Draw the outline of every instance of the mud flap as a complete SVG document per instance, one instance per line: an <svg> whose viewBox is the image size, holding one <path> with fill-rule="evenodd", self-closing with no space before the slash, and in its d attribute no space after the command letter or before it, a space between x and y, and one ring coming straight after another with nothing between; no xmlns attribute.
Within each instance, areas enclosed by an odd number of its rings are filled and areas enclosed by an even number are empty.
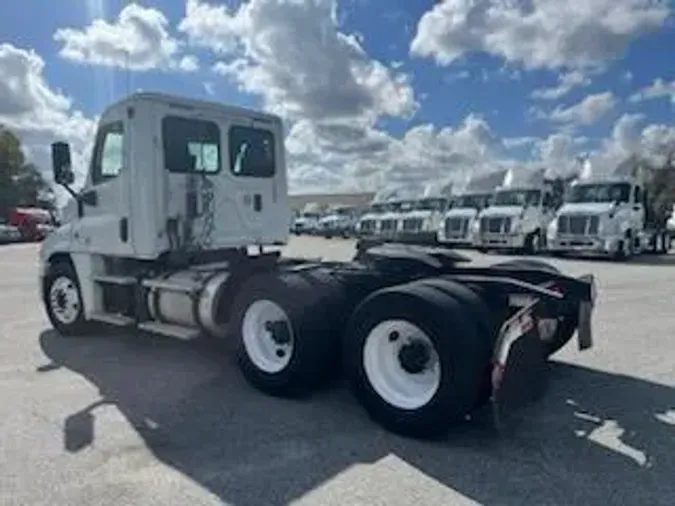
<svg viewBox="0 0 675 506"><path fill-rule="evenodd" d="M496 430L500 430L515 412L531 404L542 397L548 384L548 364L544 344L539 336L535 313L538 300L521 309L502 326L495 348L492 373L491 412L491 423Z"/></svg>

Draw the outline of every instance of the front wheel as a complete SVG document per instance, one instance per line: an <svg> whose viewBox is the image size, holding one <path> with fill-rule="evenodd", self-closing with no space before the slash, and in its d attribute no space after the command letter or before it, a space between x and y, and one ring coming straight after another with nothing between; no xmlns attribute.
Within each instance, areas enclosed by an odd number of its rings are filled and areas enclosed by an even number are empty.
<svg viewBox="0 0 675 506"><path fill-rule="evenodd" d="M44 288L44 303L49 320L55 329L62 335L85 335L89 329L84 316L84 310L80 288L77 276L72 266L65 262L59 262L50 267L46 276Z"/></svg>

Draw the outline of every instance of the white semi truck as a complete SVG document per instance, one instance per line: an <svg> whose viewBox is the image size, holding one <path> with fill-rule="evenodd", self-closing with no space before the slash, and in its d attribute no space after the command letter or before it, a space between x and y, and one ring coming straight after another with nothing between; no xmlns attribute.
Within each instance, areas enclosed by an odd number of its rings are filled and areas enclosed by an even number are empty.
<svg viewBox="0 0 675 506"><path fill-rule="evenodd" d="M631 158L607 174L594 174L589 164L579 178L571 184L565 197L564 203L547 229L547 250L553 254L582 254L607 256L622 259L645 253L667 253L670 248L670 239L666 225L655 219L658 212L647 189L648 172Z"/></svg>
<svg viewBox="0 0 675 506"><path fill-rule="evenodd" d="M340 237L346 238L352 236L355 231L355 228L358 221L358 209L353 206L337 206L330 210L326 215L321 217L318 224L319 233L325 238Z"/></svg>
<svg viewBox="0 0 675 506"><path fill-rule="evenodd" d="M479 250L511 250L534 254L538 253L543 249L548 225L554 219L557 205L554 195L552 182L546 178L546 169L531 171L509 171L503 184L495 190L489 206L479 213L479 226L474 243Z"/></svg>
<svg viewBox="0 0 675 506"><path fill-rule="evenodd" d="M462 247L469 248L474 246L474 242L479 229L478 215L484 209L489 206L494 189L503 183L508 171L503 170L472 177L462 191L453 196L451 205L438 227L437 232L438 243L450 247Z"/></svg>
<svg viewBox="0 0 675 506"><path fill-rule="evenodd" d="M43 241L39 257L39 288L50 322L62 335L89 335L99 323L121 327L143 339L138 330L185 340L207 337L234 347L245 380L264 393L281 397L309 394L339 370L347 377L352 391L371 417L388 429L412 437L434 437L486 405L496 421L535 395L547 372L546 358L577 334L580 349L591 347L591 316L596 295L593 277L570 278L542 261L509 262L486 267L461 265L469 259L451 251L400 244L379 245L360 243L352 260L337 262L284 258L278 248L288 241L289 208L282 123L278 117L241 108L156 93L136 93L114 104L101 114L88 176L80 192L71 188L73 178L69 144L52 143L54 180L68 188L74 198L63 224Z"/></svg>
<svg viewBox="0 0 675 506"><path fill-rule="evenodd" d="M410 209L399 217L398 230L397 236L402 242L417 244L426 244L428 245L437 243L437 231L439 227L449 203L449 198L444 196L428 196L410 203Z"/></svg>
<svg viewBox="0 0 675 506"><path fill-rule="evenodd" d="M369 207L363 215L359 219L356 225L356 235L359 237L369 237L378 236L380 225L380 218L386 209L386 203L375 201Z"/></svg>

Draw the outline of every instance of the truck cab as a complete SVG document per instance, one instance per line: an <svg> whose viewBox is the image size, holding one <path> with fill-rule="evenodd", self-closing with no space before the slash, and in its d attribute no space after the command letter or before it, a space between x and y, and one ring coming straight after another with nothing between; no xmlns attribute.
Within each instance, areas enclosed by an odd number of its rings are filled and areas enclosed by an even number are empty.
<svg viewBox="0 0 675 506"><path fill-rule="evenodd" d="M288 233L289 212L282 140L283 134L280 120L276 117L241 109L159 94L139 93L109 107L101 116L85 184L72 203L78 211L68 213L69 221L51 235L42 250L51 254L52 249L64 248L74 253L95 254L155 260L177 243L196 246L202 243L210 249L234 247L244 244L266 244L285 243ZM195 208L196 200L203 200L202 209Z"/></svg>
<svg viewBox="0 0 675 506"><path fill-rule="evenodd" d="M547 228L555 215L555 201L551 182L545 179L545 171L541 170L516 180L512 179L495 190L490 205L479 213L479 225L476 237L476 246L482 250L498 249L523 251L530 253L538 253L543 247Z"/></svg>
<svg viewBox="0 0 675 506"><path fill-rule="evenodd" d="M306 211L299 214L295 219L293 223L293 232L298 235L303 234L312 234L318 232L321 215L319 212L311 211Z"/></svg>
<svg viewBox="0 0 675 506"><path fill-rule="evenodd" d="M439 227L449 203L449 198L442 196L427 196L412 202L409 210L400 216L398 226L398 238L403 241L424 244L432 244L436 242L438 226Z"/></svg>
<svg viewBox="0 0 675 506"><path fill-rule="evenodd" d="M471 247L474 243L475 237L478 231L478 216L482 209L488 207L492 196L492 193L463 193L454 197L452 201L452 205L447 211L438 228L438 242L444 245L462 247Z"/></svg>
<svg viewBox="0 0 675 506"><path fill-rule="evenodd" d="M155 93L137 93L110 106L101 114L85 182L78 192L70 186L74 180L69 146L61 141L51 145L55 181L65 186L73 197L64 216L63 224L44 239L40 253L44 296L49 297L48 288L53 288L55 267L72 271L79 280L85 319L116 319L110 314L129 313L129 308L116 307L130 302L128 292L116 290L114 285L130 285L135 271L171 264L193 265L214 260L223 260L232 252L248 246L281 245L287 242L290 216L287 187L282 123L279 117L242 108Z"/></svg>
<svg viewBox="0 0 675 506"><path fill-rule="evenodd" d="M408 213L413 209L414 201L407 199L393 199L386 202L384 213L379 218L379 228L378 237L385 240L393 240L397 235L399 228L399 223L402 213Z"/></svg>
<svg viewBox="0 0 675 506"><path fill-rule="evenodd" d="M357 219L357 208L352 206L337 206L331 210L319 220L318 227L321 233L324 237L329 238L336 236L347 237L351 235L354 231Z"/></svg>
<svg viewBox="0 0 675 506"><path fill-rule="evenodd" d="M629 161L625 165L619 165L611 174L599 175L588 174L574 181L568 191L563 205L550 225L547 232L548 249L553 253L572 253L597 254L624 258L652 249L657 243L665 240L666 231L657 230L651 214L652 201L645 187L646 177L641 168ZM661 244L664 249L669 245Z"/></svg>
<svg viewBox="0 0 675 506"><path fill-rule="evenodd" d="M356 234L360 237L369 237L379 234L380 226L380 218L384 213L386 209L386 204L383 202L373 202L366 211L358 220L356 224Z"/></svg>

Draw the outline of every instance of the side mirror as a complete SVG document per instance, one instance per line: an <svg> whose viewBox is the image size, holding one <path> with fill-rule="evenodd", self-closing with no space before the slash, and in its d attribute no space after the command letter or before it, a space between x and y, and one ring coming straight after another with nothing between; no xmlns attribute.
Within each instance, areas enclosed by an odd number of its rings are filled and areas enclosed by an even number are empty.
<svg viewBox="0 0 675 506"><path fill-rule="evenodd" d="M69 144L64 142L56 142L51 144L51 153L54 181L58 184L66 186L72 184L74 181L74 175L71 164L71 156Z"/></svg>

